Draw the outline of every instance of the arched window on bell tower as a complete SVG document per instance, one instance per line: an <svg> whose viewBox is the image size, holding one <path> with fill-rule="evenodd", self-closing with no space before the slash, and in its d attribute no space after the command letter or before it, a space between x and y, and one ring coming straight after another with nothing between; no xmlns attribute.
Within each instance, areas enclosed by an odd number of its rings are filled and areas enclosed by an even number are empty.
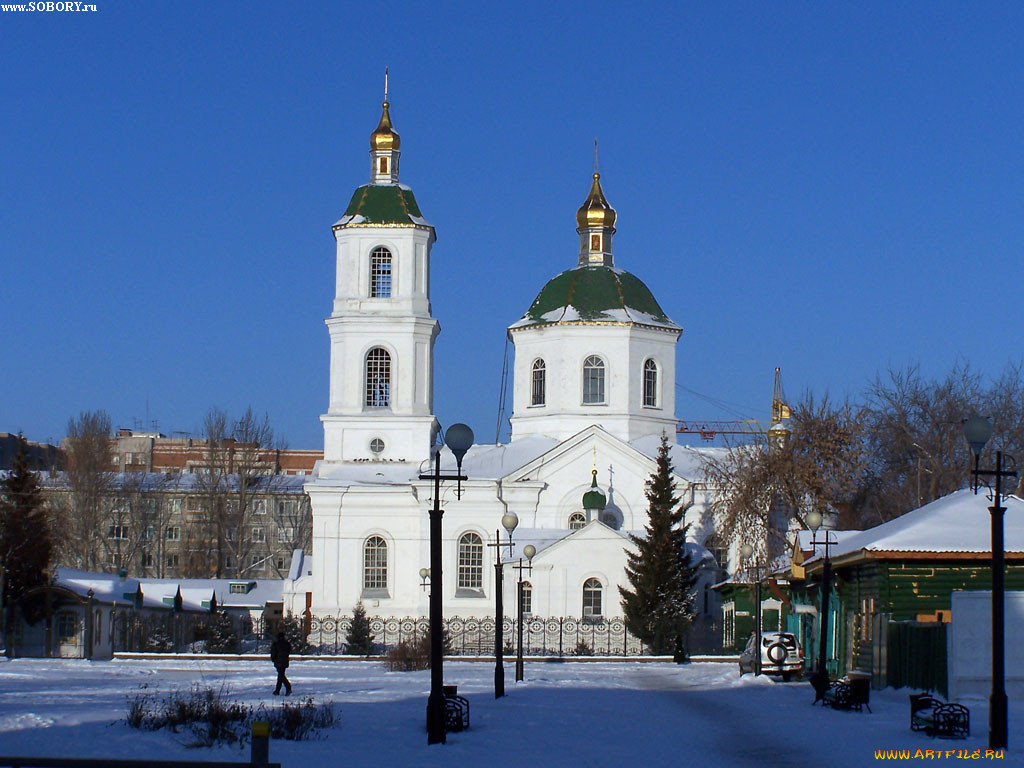
<svg viewBox="0 0 1024 768"><path fill-rule="evenodd" d="M643 407L658 407L658 367L656 362L652 359L648 358L644 363L643 370Z"/></svg>
<svg viewBox="0 0 1024 768"><path fill-rule="evenodd" d="M599 356L591 355L586 358L583 365L583 396L582 400L584 405L605 403L605 363Z"/></svg>
<svg viewBox="0 0 1024 768"><path fill-rule="evenodd" d="M370 259L370 273L369 277L371 298L390 298L392 285L392 254L387 248L379 247L372 251Z"/></svg>
<svg viewBox="0 0 1024 768"><path fill-rule="evenodd" d="M391 361L390 354L384 349L378 347L370 350L366 357L365 394L365 403L367 407L381 408L390 407Z"/></svg>
<svg viewBox="0 0 1024 768"><path fill-rule="evenodd" d="M546 392L546 367L543 359L538 359L534 361L532 368L531 389L531 405L537 406L545 404Z"/></svg>

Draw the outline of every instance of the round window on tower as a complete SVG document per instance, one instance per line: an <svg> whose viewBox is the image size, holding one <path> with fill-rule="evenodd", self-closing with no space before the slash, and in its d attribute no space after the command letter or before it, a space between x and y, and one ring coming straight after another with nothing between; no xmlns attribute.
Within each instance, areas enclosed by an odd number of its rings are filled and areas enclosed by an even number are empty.
<svg viewBox="0 0 1024 768"><path fill-rule="evenodd" d="M385 444L383 440L379 438L373 438L370 443L370 449L375 455L379 455L383 452L385 448Z"/></svg>

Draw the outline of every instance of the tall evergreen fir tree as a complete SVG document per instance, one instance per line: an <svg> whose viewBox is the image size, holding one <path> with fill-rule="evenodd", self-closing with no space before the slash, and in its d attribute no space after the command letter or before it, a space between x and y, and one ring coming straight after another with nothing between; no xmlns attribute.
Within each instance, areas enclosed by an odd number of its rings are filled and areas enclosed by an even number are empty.
<svg viewBox="0 0 1024 768"><path fill-rule="evenodd" d="M672 653L680 660L685 632L694 616L694 588L697 578L697 565L689 565L685 547L687 526L681 526L685 509L675 491L667 436L663 435L656 461L657 468L647 481L646 494L649 504L645 536L629 535L637 551L628 555L626 574L631 588L619 587L627 629L648 646L655 655Z"/></svg>
<svg viewBox="0 0 1024 768"><path fill-rule="evenodd" d="M0 485L0 575L2 583L3 626L5 642L15 606L23 602L28 592L34 588L46 583L52 555L52 543L37 477L29 468L25 441L19 434L20 442L13 469Z"/></svg>
<svg viewBox="0 0 1024 768"><path fill-rule="evenodd" d="M351 625L346 636L346 640L348 653L356 655L368 655L372 652L373 640L370 628L370 622L366 614L365 608L360 600L355 606Z"/></svg>

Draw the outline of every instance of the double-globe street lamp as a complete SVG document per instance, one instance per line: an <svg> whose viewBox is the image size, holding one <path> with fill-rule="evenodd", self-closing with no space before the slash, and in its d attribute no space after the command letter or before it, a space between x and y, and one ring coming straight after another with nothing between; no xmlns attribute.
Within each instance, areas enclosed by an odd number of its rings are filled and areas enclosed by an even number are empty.
<svg viewBox="0 0 1024 768"><path fill-rule="evenodd" d="M498 530L495 535L495 541L487 545L496 548L495 573L495 650L494 693L495 699L504 696L503 639L503 572L502 549L507 546L510 558L514 545L512 539L514 531L518 524L518 518L513 512L506 512L501 519L501 524L508 534L508 542L503 541Z"/></svg>
<svg viewBox="0 0 1024 768"><path fill-rule="evenodd" d="M993 505L989 507L991 518L991 538L992 560L991 570L992 592L992 686L989 705L989 749L1006 749L1008 740L1007 701L1005 686L1005 628L1004 579L1005 567L1004 544L1004 514L1006 509L1002 504L1002 478L1016 478L1016 471L1004 468L1004 459L1014 466L1013 458L997 450L995 470L983 470L979 468L980 455L991 438L993 429L990 420L974 415L965 422L965 435L975 459L972 473L974 493L977 493L980 478L994 478Z"/></svg>
<svg viewBox="0 0 1024 768"><path fill-rule="evenodd" d="M743 568L748 577L753 569L755 581L755 621L756 649L753 656L754 672L755 676L761 674L762 616L762 601L761 594L762 566L760 562L750 565L749 560L754 554L754 547L749 544L743 544L740 548L740 552L743 562Z"/></svg>
<svg viewBox="0 0 1024 768"><path fill-rule="evenodd" d="M456 475L441 475L440 447L435 448L433 473L419 474L419 480L434 480L434 502L430 512L430 568L427 574L421 573L421 579L426 580L426 576L430 576L429 611L431 678L431 686L427 707L428 744L442 743L446 742L446 709L443 688L443 635L441 527L443 512L440 506L440 483L442 479L458 481L458 496L461 497L461 481L467 479L461 472L463 458L473 443L474 436L471 428L464 424L459 423L451 426L444 434L444 441L456 459L457 468Z"/></svg>
<svg viewBox="0 0 1024 768"><path fill-rule="evenodd" d="M532 560L536 553L535 545L529 544L523 548L522 553L527 559L527 564L523 565L523 556L519 558L518 564L514 566L518 572L517 593L517 631L518 635L517 646L517 654L515 672L515 682L523 681L524 677L523 638L524 606L524 590L523 571L532 574Z"/></svg>
<svg viewBox="0 0 1024 768"><path fill-rule="evenodd" d="M805 521L812 534L812 551L816 551L819 546L823 547L823 562L822 577L820 589L821 603L819 614L819 640L817 668L814 673L812 683L821 698L828 685L827 653L832 576L829 548L838 542L829 538L829 531L824 531L824 541L819 541L817 537L823 523L823 517L820 512L813 510L805 514Z"/></svg>

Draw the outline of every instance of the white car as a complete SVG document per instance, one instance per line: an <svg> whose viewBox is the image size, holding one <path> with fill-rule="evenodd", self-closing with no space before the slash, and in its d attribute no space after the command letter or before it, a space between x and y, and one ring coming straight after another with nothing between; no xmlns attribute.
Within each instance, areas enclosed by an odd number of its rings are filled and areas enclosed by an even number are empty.
<svg viewBox="0 0 1024 768"><path fill-rule="evenodd" d="M784 632L761 632L761 674L781 675L786 682L793 677L802 675L804 664L804 654L795 635ZM751 635L745 648L740 656L739 669L741 675L747 672L753 672L757 638L756 633Z"/></svg>

